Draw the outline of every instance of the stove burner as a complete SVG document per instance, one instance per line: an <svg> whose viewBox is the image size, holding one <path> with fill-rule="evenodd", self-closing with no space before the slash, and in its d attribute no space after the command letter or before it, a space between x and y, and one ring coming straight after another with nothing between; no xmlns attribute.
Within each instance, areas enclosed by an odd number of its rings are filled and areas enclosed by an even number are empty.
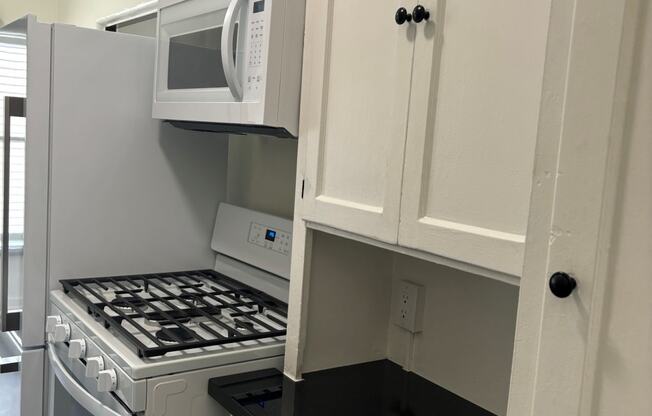
<svg viewBox="0 0 652 416"><path fill-rule="evenodd" d="M146 301L141 298L135 297L118 297L112 300L111 303L114 306L120 309L129 310L136 308L141 308L147 305Z"/></svg>
<svg viewBox="0 0 652 416"><path fill-rule="evenodd" d="M167 318L162 312L153 312L147 314L146 323L153 326L157 326L174 325L176 322L168 318L169 317L174 319L179 323L184 324L192 320L188 317L175 316L176 314L172 311L166 311Z"/></svg>
<svg viewBox="0 0 652 416"><path fill-rule="evenodd" d="M171 343L181 343L190 341L194 339L196 334L193 330L177 327L175 328L167 328L157 331L155 335L160 340L164 342Z"/></svg>
<svg viewBox="0 0 652 416"><path fill-rule="evenodd" d="M253 323L249 321L245 321L240 319L234 319L235 325L236 323L236 328L241 329L245 329L251 331L253 331L255 327Z"/></svg>
<svg viewBox="0 0 652 416"><path fill-rule="evenodd" d="M179 299L180 298L188 302L193 304L195 306L201 306L204 304L203 300L203 296L199 294L187 293L183 293L179 295Z"/></svg>

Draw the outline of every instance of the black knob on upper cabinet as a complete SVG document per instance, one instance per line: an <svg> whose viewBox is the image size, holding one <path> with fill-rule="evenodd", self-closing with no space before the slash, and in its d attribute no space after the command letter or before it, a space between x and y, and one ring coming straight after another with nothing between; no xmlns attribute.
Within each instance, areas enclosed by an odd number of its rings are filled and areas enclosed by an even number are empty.
<svg viewBox="0 0 652 416"><path fill-rule="evenodd" d="M555 272L550 278L549 282L549 286L553 294L557 297L561 298L565 298L569 296L574 290L577 286L576 280L565 272Z"/></svg>
<svg viewBox="0 0 652 416"><path fill-rule="evenodd" d="M398 25L401 25L406 22L410 22L412 19L412 15L408 13L407 9L404 7L400 7L396 12L395 16L395 20Z"/></svg>
<svg viewBox="0 0 652 416"><path fill-rule="evenodd" d="M430 16L430 12L427 10L421 5L417 5L414 9L412 15L416 23L419 23L424 20L428 20Z"/></svg>

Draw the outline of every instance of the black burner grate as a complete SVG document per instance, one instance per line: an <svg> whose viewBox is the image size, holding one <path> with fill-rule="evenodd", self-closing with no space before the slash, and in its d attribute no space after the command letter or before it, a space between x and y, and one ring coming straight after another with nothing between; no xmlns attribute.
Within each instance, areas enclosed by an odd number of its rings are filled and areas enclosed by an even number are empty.
<svg viewBox="0 0 652 416"><path fill-rule="evenodd" d="M212 270L61 280L64 291L84 303L89 313L103 321L105 327L110 328L134 346L139 357L159 356L170 352L266 338L285 336L286 332L287 305L267 294ZM145 329L140 318L148 322L156 322L161 326L157 332ZM202 331L203 336L189 326L191 319ZM222 312L228 312L231 320L220 319ZM126 321L135 331L130 331L122 325ZM146 338L150 345L146 345L137 335ZM257 315L264 312L265 320ZM216 327L227 333L223 335ZM110 293L113 298L107 300Z"/></svg>

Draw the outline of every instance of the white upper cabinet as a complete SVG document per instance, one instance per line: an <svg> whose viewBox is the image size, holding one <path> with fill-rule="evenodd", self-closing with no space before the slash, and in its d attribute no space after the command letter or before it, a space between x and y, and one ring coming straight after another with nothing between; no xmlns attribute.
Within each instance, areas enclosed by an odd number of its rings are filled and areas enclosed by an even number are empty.
<svg viewBox="0 0 652 416"><path fill-rule="evenodd" d="M541 93L550 5L548 1L497 0L488 2L425 0L422 4L432 13L429 22L417 25L399 233L399 244L514 275L521 275Z"/></svg>
<svg viewBox="0 0 652 416"><path fill-rule="evenodd" d="M399 218L400 193L407 121L415 27L408 24L400 26L394 22L394 15L402 2L395 0L372 0L362 1L336 0L320 0L307 3L301 131L301 140L306 141L306 165L304 195L304 219L342 229L390 243L396 243Z"/></svg>
<svg viewBox="0 0 652 416"><path fill-rule="evenodd" d="M421 4L429 13L428 19L416 15L417 1L343 1L309 1L307 11L301 130L301 139L306 141L305 178L303 209L305 220L512 276L521 275L528 214L551 1L500 0L484 2L422 0ZM393 18L401 5L415 17L400 26Z"/></svg>

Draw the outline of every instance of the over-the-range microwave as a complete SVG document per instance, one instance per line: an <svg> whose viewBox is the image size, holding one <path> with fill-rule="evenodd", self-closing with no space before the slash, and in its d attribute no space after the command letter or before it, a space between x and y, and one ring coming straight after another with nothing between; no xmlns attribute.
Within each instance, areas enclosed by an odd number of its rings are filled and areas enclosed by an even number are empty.
<svg viewBox="0 0 652 416"><path fill-rule="evenodd" d="M160 0L158 13L157 54L152 117L169 121L173 124L187 129L241 133L255 133L286 137L297 137L298 129L305 0Z"/></svg>

